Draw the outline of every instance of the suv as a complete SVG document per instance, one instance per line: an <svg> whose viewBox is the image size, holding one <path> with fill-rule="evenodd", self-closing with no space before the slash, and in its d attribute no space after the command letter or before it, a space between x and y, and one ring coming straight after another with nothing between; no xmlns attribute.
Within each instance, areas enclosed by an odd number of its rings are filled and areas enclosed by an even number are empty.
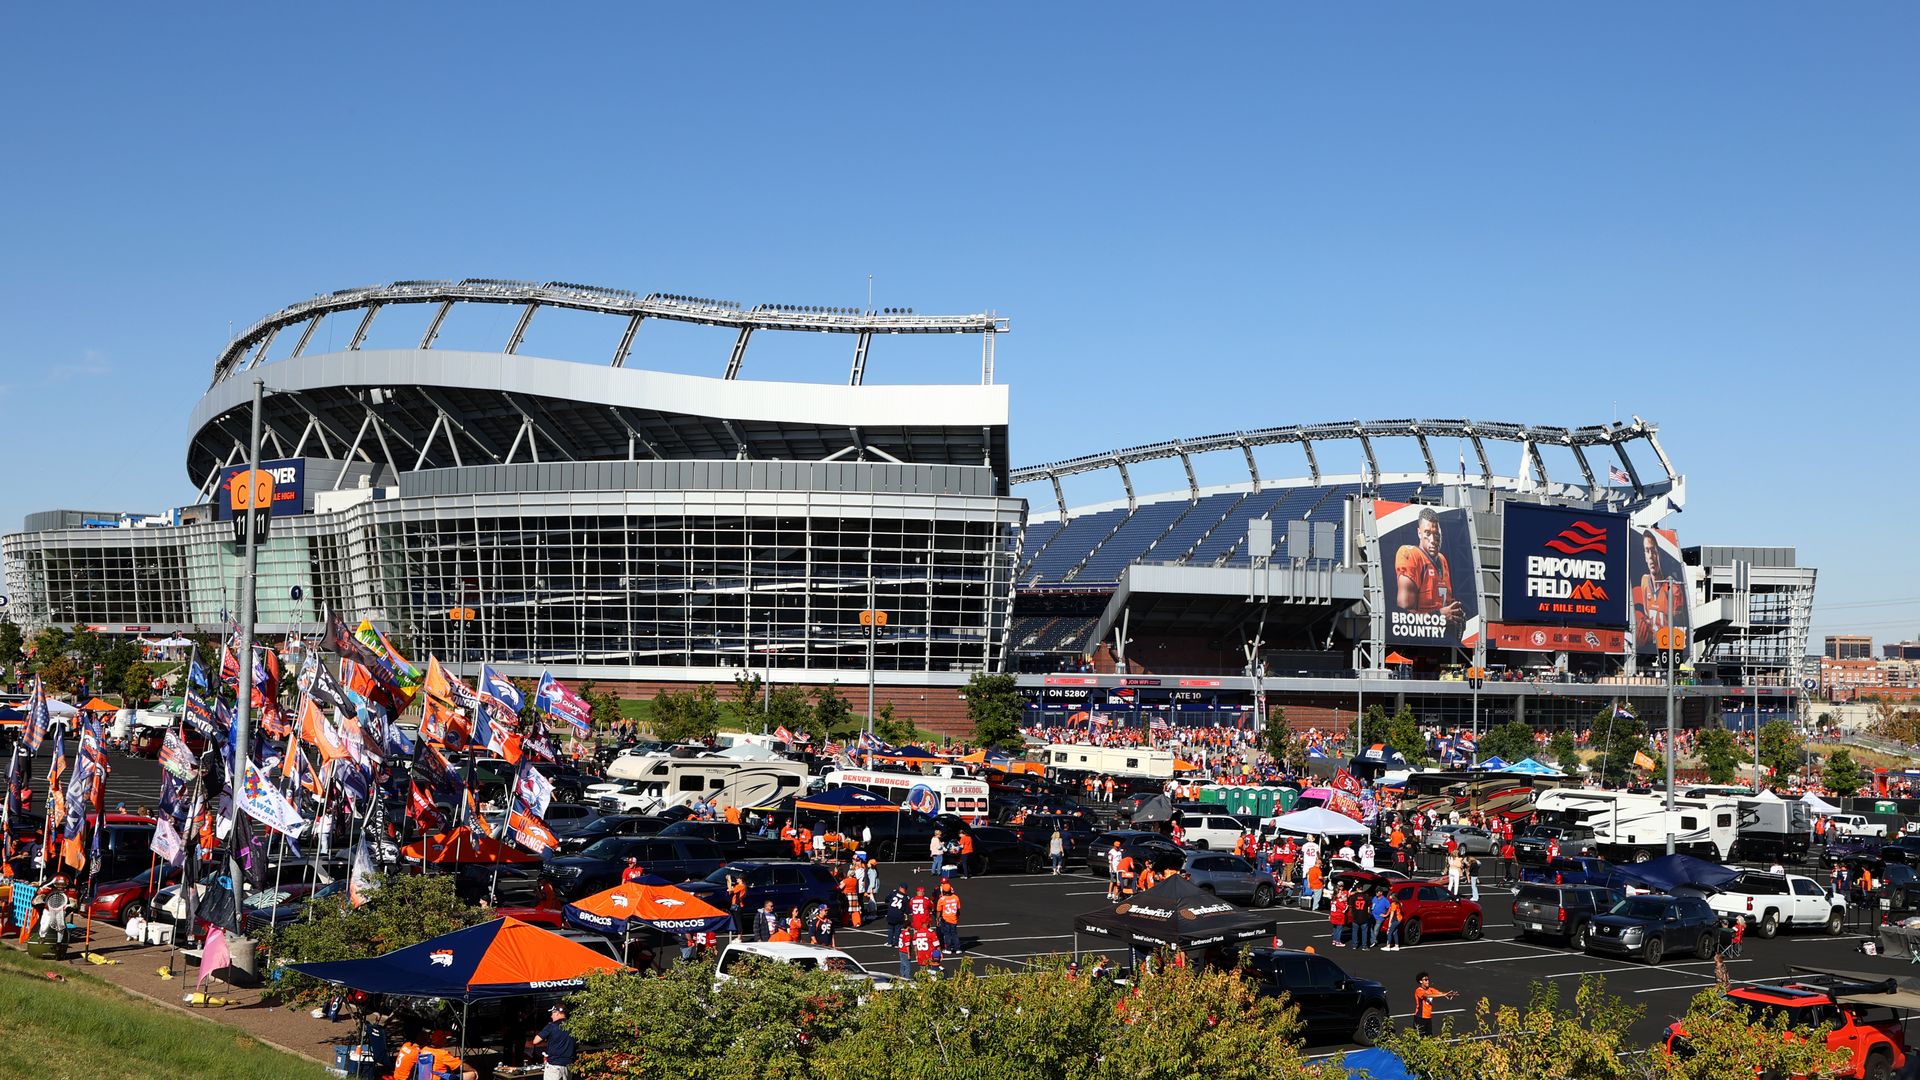
<svg viewBox="0 0 1920 1080"><path fill-rule="evenodd" d="M710 821L682 820L668 825L656 834L661 837L687 836L710 840L720 847L728 858L763 859L791 857L792 847L788 842L775 837L761 837L737 824Z"/></svg>
<svg viewBox="0 0 1920 1080"><path fill-rule="evenodd" d="M1279 894L1279 888L1270 872L1244 857L1222 852L1200 851L1188 852L1185 870L1192 883L1199 888L1229 900L1243 901L1256 908L1266 908L1272 906Z"/></svg>
<svg viewBox="0 0 1920 1080"><path fill-rule="evenodd" d="M656 836L609 837L593 842L577 854L550 858L542 868L541 877L551 880L558 895L571 901L618 884L627 858L633 858L646 872L676 883L702 878L727 862L720 848L709 840L692 837L663 838Z"/></svg>
<svg viewBox="0 0 1920 1080"><path fill-rule="evenodd" d="M1500 847L1500 841L1486 829L1465 825L1446 824L1436 826L1426 832L1424 843L1425 850L1434 851L1443 850L1449 838L1455 840L1457 850L1464 854L1476 854L1484 856L1491 856L1497 853Z"/></svg>
<svg viewBox="0 0 1920 1080"><path fill-rule="evenodd" d="M1151 860L1158 869L1179 869L1184 865L1185 853L1163 834L1143 831L1123 830L1098 834L1088 847L1086 859L1089 872L1104 878L1108 875L1108 853L1118 841L1124 855L1133 857L1137 866L1143 858Z"/></svg>
<svg viewBox="0 0 1920 1080"><path fill-rule="evenodd" d="M1231 852L1239 838L1250 830L1244 822L1222 810L1181 813L1180 822L1186 847L1204 850L1214 849Z"/></svg>
<svg viewBox="0 0 1920 1080"><path fill-rule="evenodd" d="M564 835L555 833L560 842L560 850L565 853L576 853L593 843L610 836L641 836L658 834L673 822L663 817L632 815L602 815L583 825L575 832Z"/></svg>
<svg viewBox="0 0 1920 1080"><path fill-rule="evenodd" d="M1581 856L1548 860L1536 866L1521 868L1519 875L1522 881L1568 885L1610 885L1614 883L1616 870L1607 862L1598 858Z"/></svg>
<svg viewBox="0 0 1920 1080"><path fill-rule="evenodd" d="M1298 1008L1307 1042L1352 1042L1365 1046L1374 1045L1386 1032L1389 1009L1386 991L1381 982L1351 977L1337 964L1325 956L1292 950L1256 948L1246 952L1244 972L1252 978L1257 994L1287 996Z"/></svg>
<svg viewBox="0 0 1920 1080"><path fill-rule="evenodd" d="M1826 1042L1829 1049L1849 1049L1850 1057L1845 1070L1837 1075L1865 1080L1884 1080L1906 1064L1903 1021L1891 1006L1859 1004L1858 997L1894 991L1894 979L1879 983L1863 983L1834 976L1805 976L1785 983L1742 986L1729 991L1727 997L1754 1018L1783 1016L1793 1028L1810 1031L1826 1026L1832 1027ZM1669 1055L1686 1056L1693 1052L1684 1028L1678 1023L1668 1026L1665 1043Z"/></svg>
<svg viewBox="0 0 1920 1080"><path fill-rule="evenodd" d="M1401 904L1403 918L1400 930L1402 944L1408 946L1418 945L1425 937L1438 933L1457 933L1465 940L1478 940L1483 934L1483 911L1478 903L1458 897L1448 889L1444 881L1406 881L1392 885L1392 897Z"/></svg>
<svg viewBox="0 0 1920 1080"><path fill-rule="evenodd" d="M1708 892L1707 903L1718 915L1743 918L1761 938L1773 938L1782 927L1822 927L1829 935L1838 935L1844 927L1845 904L1833 897L1811 878L1792 874L1776 874L1755 870L1743 870L1725 884Z"/></svg>
<svg viewBox="0 0 1920 1080"><path fill-rule="evenodd" d="M1699 960L1712 960L1723 943L1719 916L1699 896L1653 894L1623 898L1606 913L1593 917L1584 944L1585 952L1639 957L1649 964L1658 964L1666 953L1689 951Z"/></svg>
<svg viewBox="0 0 1920 1080"><path fill-rule="evenodd" d="M1512 905L1514 925L1522 938L1541 936L1557 938L1576 948L1584 948L1592 917L1609 910L1625 896L1619 888L1585 884L1567 885L1536 883L1527 883L1518 886Z"/></svg>
<svg viewBox="0 0 1920 1080"><path fill-rule="evenodd" d="M818 907L827 906L839 922L845 907L844 896L838 890L838 882L826 867L811 863L739 861L727 864L709 874L702 880L685 883L679 888L724 911L730 906L725 886L729 875L743 877L747 885L744 907L748 912L757 911L766 900L773 900L776 911L784 917L791 908L800 907L803 919L810 921Z"/></svg>
<svg viewBox="0 0 1920 1080"><path fill-rule="evenodd" d="M1062 834L1065 849L1064 860L1070 862L1084 859L1095 834L1085 819L1058 815L1038 815L1028 817L1023 824L1010 827L1023 839L1039 846L1043 853L1047 850L1054 828L1058 826Z"/></svg>
<svg viewBox="0 0 1920 1080"><path fill-rule="evenodd" d="M976 875L997 870L1014 873L1038 873L1047 861L1045 848L1025 839L1016 831L1008 828L980 826L966 829L972 840L973 850L966 873Z"/></svg>
<svg viewBox="0 0 1920 1080"><path fill-rule="evenodd" d="M1560 855L1565 856L1593 855L1597 853L1594 829L1584 826L1532 825L1516 833L1512 841L1516 862L1523 864L1540 864L1547 861L1549 840L1560 840Z"/></svg>
<svg viewBox="0 0 1920 1080"><path fill-rule="evenodd" d="M1920 873L1910 864L1894 862L1884 863L1876 878L1873 896L1878 905L1891 912L1905 913L1920 906Z"/></svg>
<svg viewBox="0 0 1920 1080"><path fill-rule="evenodd" d="M721 953L715 968L715 986L731 981L735 972L743 963L760 962L789 965L804 970L825 970L843 975L852 980L871 982L874 990L890 989L893 981L886 975L866 969L845 952L836 949L797 943L728 941Z"/></svg>

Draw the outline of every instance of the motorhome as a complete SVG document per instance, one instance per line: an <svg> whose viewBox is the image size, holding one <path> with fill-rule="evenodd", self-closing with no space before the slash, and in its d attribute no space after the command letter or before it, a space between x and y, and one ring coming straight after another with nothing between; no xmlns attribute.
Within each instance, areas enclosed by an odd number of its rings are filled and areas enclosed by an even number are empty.
<svg viewBox="0 0 1920 1080"><path fill-rule="evenodd" d="M1774 858L1794 861L1805 854L1812 842L1814 826L1813 809L1800 801L1768 797L1740 796L1735 799L1739 808L1738 837L1735 854L1744 859Z"/></svg>
<svg viewBox="0 0 1920 1080"><path fill-rule="evenodd" d="M1045 750L1044 761L1050 771L1068 770L1123 776L1140 776L1158 779L1171 779L1174 773L1175 756L1170 751L1128 746L1111 747L1077 744L1051 744Z"/></svg>
<svg viewBox="0 0 1920 1080"><path fill-rule="evenodd" d="M609 777L632 782L627 795L617 797L619 812L648 814L705 800L722 809L732 806L743 808L774 803L805 788L809 776L806 763L787 760L740 760L711 756L686 757L659 753L615 758L606 771Z"/></svg>
<svg viewBox="0 0 1920 1080"><path fill-rule="evenodd" d="M1729 857L1738 836L1739 804L1728 797L1676 798L1671 813L1666 808L1666 795L1577 788L1561 788L1539 793L1535 799L1536 821L1546 824L1585 825L1593 830L1596 850L1607 859L1643 862L1665 853L1670 834L1676 851L1721 861Z"/></svg>

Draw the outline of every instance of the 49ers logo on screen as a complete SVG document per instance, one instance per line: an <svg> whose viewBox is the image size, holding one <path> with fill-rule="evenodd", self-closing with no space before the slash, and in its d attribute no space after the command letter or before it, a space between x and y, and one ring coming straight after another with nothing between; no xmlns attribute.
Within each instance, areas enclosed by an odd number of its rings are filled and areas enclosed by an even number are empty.
<svg viewBox="0 0 1920 1080"><path fill-rule="evenodd" d="M1505 621L1619 627L1627 623L1626 543L1627 520L1624 515L1511 502L1504 507L1502 614Z"/></svg>

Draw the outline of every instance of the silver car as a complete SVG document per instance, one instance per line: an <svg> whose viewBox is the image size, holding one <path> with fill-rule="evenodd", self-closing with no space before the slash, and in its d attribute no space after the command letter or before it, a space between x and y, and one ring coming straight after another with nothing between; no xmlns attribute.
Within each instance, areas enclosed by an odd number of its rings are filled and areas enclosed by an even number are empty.
<svg viewBox="0 0 1920 1080"><path fill-rule="evenodd" d="M1248 904L1256 908L1269 908L1281 895L1281 888L1270 873L1244 857L1200 849L1189 849L1184 869L1194 885L1225 899Z"/></svg>
<svg viewBox="0 0 1920 1080"><path fill-rule="evenodd" d="M1456 841L1460 853L1492 856L1499 849L1499 840L1487 830L1471 826L1446 824L1433 827L1425 834L1424 847L1429 850L1444 850L1450 836Z"/></svg>

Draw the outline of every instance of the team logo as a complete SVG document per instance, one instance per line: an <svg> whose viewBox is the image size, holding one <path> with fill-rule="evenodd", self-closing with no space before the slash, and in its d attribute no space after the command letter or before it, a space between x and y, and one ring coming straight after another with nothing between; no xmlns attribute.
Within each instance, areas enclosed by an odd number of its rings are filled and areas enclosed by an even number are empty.
<svg viewBox="0 0 1920 1080"><path fill-rule="evenodd" d="M630 903L629 898L623 895L616 895L611 898L613 906L623 908L629 906Z"/></svg>
<svg viewBox="0 0 1920 1080"><path fill-rule="evenodd" d="M670 897L662 897L655 900L659 906L669 908L684 906L684 902Z"/></svg>
<svg viewBox="0 0 1920 1080"><path fill-rule="evenodd" d="M454 954L452 950L436 950L429 954L430 965L435 966L451 968Z"/></svg>
<svg viewBox="0 0 1920 1080"><path fill-rule="evenodd" d="M1583 520L1579 520L1559 533L1554 539L1546 541L1544 545L1567 555L1585 553L1606 554L1605 531Z"/></svg>
<svg viewBox="0 0 1920 1080"><path fill-rule="evenodd" d="M1539 629L1535 629L1529 633L1529 641L1536 647L1544 647L1548 641L1548 634L1543 630Z"/></svg>
<svg viewBox="0 0 1920 1080"><path fill-rule="evenodd" d="M1573 588L1570 598L1576 600L1603 601L1608 598L1604 589L1593 581L1583 581Z"/></svg>
<svg viewBox="0 0 1920 1080"><path fill-rule="evenodd" d="M1602 643L1598 634L1588 630L1583 636L1583 642L1588 646L1596 650L1602 648Z"/></svg>

